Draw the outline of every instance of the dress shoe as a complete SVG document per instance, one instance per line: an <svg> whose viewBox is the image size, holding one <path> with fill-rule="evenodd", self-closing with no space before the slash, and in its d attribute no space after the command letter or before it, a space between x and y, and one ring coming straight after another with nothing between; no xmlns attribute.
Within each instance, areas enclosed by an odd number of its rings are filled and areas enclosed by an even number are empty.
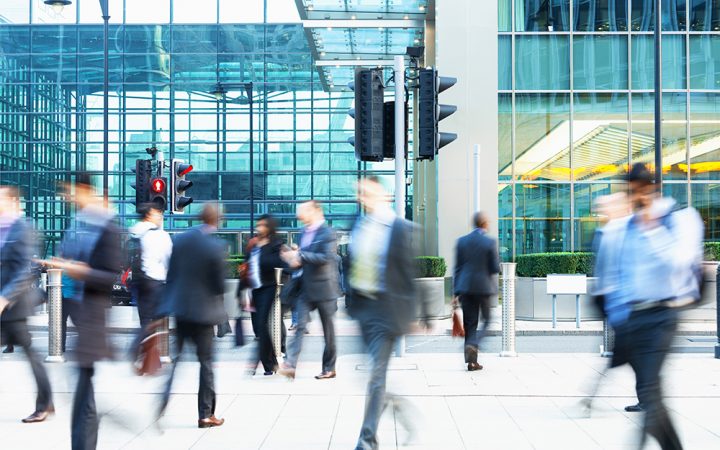
<svg viewBox="0 0 720 450"><path fill-rule="evenodd" d="M465 360L467 363L476 362L477 360L478 354L478 350L476 347L470 346L465 346L464 353L465 351Z"/></svg>
<svg viewBox="0 0 720 450"><path fill-rule="evenodd" d="M266 376L270 376L275 374L275 371L264 371L263 375Z"/></svg>
<svg viewBox="0 0 720 450"><path fill-rule="evenodd" d="M476 362L470 362L472 363L468 363L467 368L468 371L475 371L482 370L483 368L483 366Z"/></svg>
<svg viewBox="0 0 720 450"><path fill-rule="evenodd" d="M291 380L295 380L296 369L290 366L286 365L285 365L277 372L281 375Z"/></svg>
<svg viewBox="0 0 720 450"><path fill-rule="evenodd" d="M3 351L2 353L7 354L14 353L14 346L10 345L8 345Z"/></svg>
<svg viewBox="0 0 720 450"><path fill-rule="evenodd" d="M213 414L210 417L203 419L198 420L198 428L206 428L217 427L223 425L225 421L224 419L220 419L216 418Z"/></svg>
<svg viewBox="0 0 720 450"><path fill-rule="evenodd" d="M638 404L627 406L623 409L627 412L643 412L644 410L643 406L639 403L636 403Z"/></svg>
<svg viewBox="0 0 720 450"><path fill-rule="evenodd" d="M323 371L323 372L316 376L315 375L315 379L321 380L324 379L329 379L336 378L336 372L334 371Z"/></svg>
<svg viewBox="0 0 720 450"><path fill-rule="evenodd" d="M54 407L51 406L45 410L41 411L36 411L29 416L21 420L24 423L37 423L45 421L49 416L55 413Z"/></svg>

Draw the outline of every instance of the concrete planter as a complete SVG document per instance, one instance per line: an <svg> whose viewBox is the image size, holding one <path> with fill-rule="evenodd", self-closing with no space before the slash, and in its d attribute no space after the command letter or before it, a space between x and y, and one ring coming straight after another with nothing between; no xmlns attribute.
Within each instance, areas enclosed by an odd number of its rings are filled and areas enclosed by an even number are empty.
<svg viewBox="0 0 720 450"><path fill-rule="evenodd" d="M547 288L547 278L518 277L516 283L516 316L517 320L548 321L552 320L552 296L546 294ZM557 295L557 317L559 321L575 321L575 295ZM581 294L580 298L581 310L581 320L601 320L602 318L594 309L590 296ZM594 279L588 277L588 290L592 290Z"/></svg>
<svg viewBox="0 0 720 450"><path fill-rule="evenodd" d="M417 290L418 300L418 317L422 317L425 315L432 319L440 319L449 317L450 313L450 304L452 300L452 277L434 277L432 278L419 278L415 279Z"/></svg>

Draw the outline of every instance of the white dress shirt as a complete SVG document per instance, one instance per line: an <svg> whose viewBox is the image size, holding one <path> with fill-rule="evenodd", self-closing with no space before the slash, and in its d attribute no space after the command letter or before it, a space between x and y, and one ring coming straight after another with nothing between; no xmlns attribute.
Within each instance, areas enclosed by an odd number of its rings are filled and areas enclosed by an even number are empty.
<svg viewBox="0 0 720 450"><path fill-rule="evenodd" d="M160 229L150 222L142 221L133 226L129 231L135 237L139 237L142 248L142 266L144 274L149 278L158 281L165 281L172 251L172 241L168 233Z"/></svg>

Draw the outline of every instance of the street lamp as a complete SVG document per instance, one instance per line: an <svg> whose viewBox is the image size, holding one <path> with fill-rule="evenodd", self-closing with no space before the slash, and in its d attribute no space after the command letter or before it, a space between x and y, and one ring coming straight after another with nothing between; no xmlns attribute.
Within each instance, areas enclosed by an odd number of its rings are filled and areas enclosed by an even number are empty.
<svg viewBox="0 0 720 450"><path fill-rule="evenodd" d="M44 0L44 4L45 4L52 7L53 11L57 14L61 14L65 6L69 6L72 2L71 0Z"/></svg>

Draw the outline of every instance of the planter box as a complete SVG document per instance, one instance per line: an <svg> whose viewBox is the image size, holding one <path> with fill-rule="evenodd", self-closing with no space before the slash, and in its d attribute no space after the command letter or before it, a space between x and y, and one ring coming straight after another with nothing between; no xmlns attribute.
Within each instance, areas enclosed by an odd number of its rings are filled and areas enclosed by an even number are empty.
<svg viewBox="0 0 720 450"><path fill-rule="evenodd" d="M418 301L418 306L417 317L424 317L423 310L430 319L441 319L449 317L451 312L450 308L450 304L452 300L452 277L439 277L435 278L416 278L415 281L417 289Z"/></svg>
<svg viewBox="0 0 720 450"><path fill-rule="evenodd" d="M546 294L547 288L547 278L517 277L515 290L516 296L515 303L516 316L517 320L552 321L552 296ZM557 321L575 321L575 295L557 295ZM581 320L600 320L603 318L596 312L589 295L580 295ZM588 290L591 291L594 279L588 277Z"/></svg>

